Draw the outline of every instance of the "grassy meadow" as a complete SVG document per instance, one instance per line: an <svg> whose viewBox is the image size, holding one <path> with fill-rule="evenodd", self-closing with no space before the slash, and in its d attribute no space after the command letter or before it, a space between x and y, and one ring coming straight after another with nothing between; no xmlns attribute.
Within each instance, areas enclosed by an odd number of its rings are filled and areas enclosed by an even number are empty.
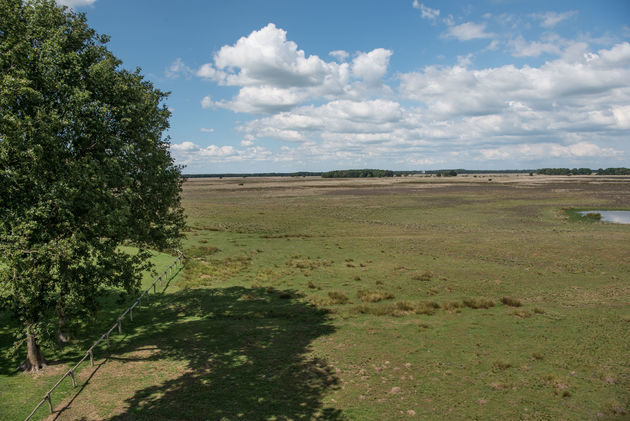
<svg viewBox="0 0 630 421"><path fill-rule="evenodd" d="M445 178L415 176L381 179L260 178L190 179L184 186L184 203L190 228L184 243L186 266L164 293L152 297L151 310L141 312L113 342L111 352L81 372L79 388L65 387L56 402L59 411L48 419L167 420L185 419L250 420L349 419L353 420L462 419L584 420L629 419L630 410L630 227L579 218L571 209L630 209L630 179L621 177L469 176ZM15 360L0 365L0 402L0 420L24 417L63 370L53 367L35 378L11 371ZM64 368L100 335L100 331L68 350L53 354ZM116 318L113 302L103 314L105 326ZM7 344L7 330L0 330L1 345Z"/></svg>

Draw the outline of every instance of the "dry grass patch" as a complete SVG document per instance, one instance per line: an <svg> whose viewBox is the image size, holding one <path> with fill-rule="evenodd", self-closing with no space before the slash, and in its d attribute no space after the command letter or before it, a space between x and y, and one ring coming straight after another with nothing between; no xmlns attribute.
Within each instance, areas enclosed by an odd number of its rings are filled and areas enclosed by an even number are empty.
<svg viewBox="0 0 630 421"><path fill-rule="evenodd" d="M355 314L369 314L377 316L389 316L400 317L410 315L418 315L422 314L427 315L433 315L439 306L439 304L433 302L423 303L416 303L408 301L399 301L395 303L384 304L372 306L364 304L358 305L351 309L351 312Z"/></svg>
<svg viewBox="0 0 630 421"><path fill-rule="evenodd" d="M328 291L328 296L332 304L344 304L348 303L349 299L343 292L335 291L330 291L329 293Z"/></svg>
<svg viewBox="0 0 630 421"><path fill-rule="evenodd" d="M528 318L532 316L532 313L526 310L517 310L516 312L515 310L512 314L520 318Z"/></svg>
<svg viewBox="0 0 630 421"><path fill-rule="evenodd" d="M443 303L442 306L443 309L448 311L453 310L460 310L464 305L462 302L458 301L449 301Z"/></svg>
<svg viewBox="0 0 630 421"><path fill-rule="evenodd" d="M359 290L357 293L358 298L363 302L378 302L383 300L387 300L395 298L393 294L382 291L368 290Z"/></svg>

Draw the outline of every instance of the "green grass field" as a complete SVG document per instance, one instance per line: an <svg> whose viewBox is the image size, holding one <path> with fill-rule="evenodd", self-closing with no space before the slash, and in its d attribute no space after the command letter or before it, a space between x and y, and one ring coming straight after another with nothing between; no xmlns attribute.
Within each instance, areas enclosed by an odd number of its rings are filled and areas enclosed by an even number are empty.
<svg viewBox="0 0 630 421"><path fill-rule="evenodd" d="M571 209L630 209L630 178L509 176L442 178L415 177L366 180L326 180L314 178L255 179L194 179L185 184L184 199L190 230L185 241L186 267L165 292L154 297L150 311L143 311L112 344L111 354L100 359L95 370L85 367L77 389L66 386L56 402L58 410L67 407L49 419L167 420L180 419L238 420L352 419L361 420L452 419L628 419L630 407L630 226L609 224L577 217ZM10 371L17 361L8 361L0 366L0 419L18 419L26 415L63 370L55 366L36 378ZM98 335L87 336L55 358L66 368ZM104 327L116 318L112 302L102 316ZM8 341L7 328L2 328L0 338L3 347Z"/></svg>

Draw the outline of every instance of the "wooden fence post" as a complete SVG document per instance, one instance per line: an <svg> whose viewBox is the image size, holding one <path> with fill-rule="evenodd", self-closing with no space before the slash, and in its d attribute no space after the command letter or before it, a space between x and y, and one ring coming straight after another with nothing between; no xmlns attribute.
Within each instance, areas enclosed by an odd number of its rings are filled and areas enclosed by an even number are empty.
<svg viewBox="0 0 630 421"><path fill-rule="evenodd" d="M74 374L74 370L71 370L70 373L72 379L73 387L76 387L77 386Z"/></svg>
<svg viewBox="0 0 630 421"><path fill-rule="evenodd" d="M55 411L53 411L53 407L51 398L50 393L47 393L45 397L47 399L49 406L50 412L51 414Z"/></svg>
<svg viewBox="0 0 630 421"><path fill-rule="evenodd" d="M91 365L93 368L94 366L93 351L91 349L87 352L89 352Z"/></svg>
<svg viewBox="0 0 630 421"><path fill-rule="evenodd" d="M122 334L121 319L118 319L118 330L119 334Z"/></svg>

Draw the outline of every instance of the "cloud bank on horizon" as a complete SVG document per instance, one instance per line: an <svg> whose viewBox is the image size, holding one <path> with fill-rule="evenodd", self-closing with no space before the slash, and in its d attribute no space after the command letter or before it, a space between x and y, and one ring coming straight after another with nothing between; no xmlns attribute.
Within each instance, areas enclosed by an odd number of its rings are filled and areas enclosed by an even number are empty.
<svg viewBox="0 0 630 421"><path fill-rule="evenodd" d="M408 4L409 13L416 13L416 24L425 26L438 42L456 45L453 63L409 65L405 71L393 66L398 49L376 44L364 51L339 48L350 43L345 40L326 54L310 52L302 48L280 24L269 22L222 45L205 63L174 56L164 70L164 78L173 81L186 78L200 84L198 97L189 99L206 113L195 130L208 136L183 138L173 133L172 151L178 162L188 166L187 172L266 171L323 170L365 166L395 169L472 168L539 168L545 166L629 166L630 143L630 29L593 35L588 29L558 30L580 17L580 10L542 11L525 14L462 13L457 15L440 10L441 3L426 4L415 0ZM218 131L211 127L214 113L233 111L233 138L218 138ZM493 60L480 60L483 55L491 55ZM77 4L93 1L73 0Z"/></svg>

